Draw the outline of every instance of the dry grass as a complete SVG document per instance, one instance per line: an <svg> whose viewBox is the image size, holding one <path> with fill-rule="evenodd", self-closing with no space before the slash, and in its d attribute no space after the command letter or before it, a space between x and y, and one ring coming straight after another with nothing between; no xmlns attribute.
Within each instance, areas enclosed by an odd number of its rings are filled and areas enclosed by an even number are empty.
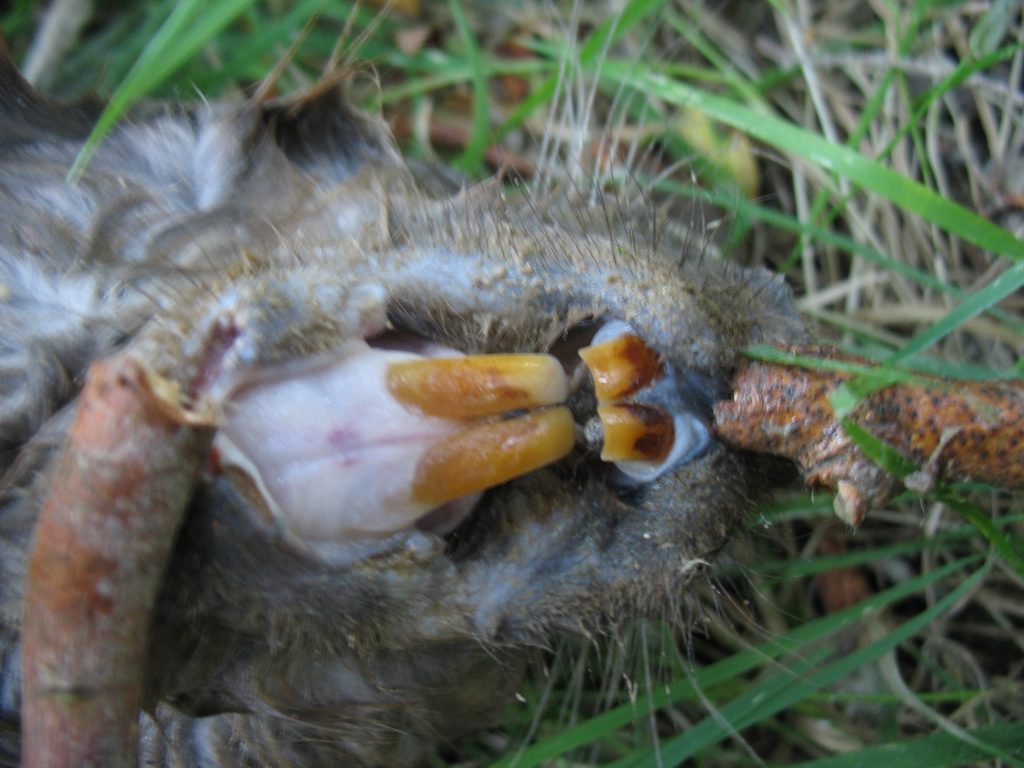
<svg viewBox="0 0 1024 768"><path fill-rule="evenodd" d="M423 7L411 0L387 18L337 2L297 4L235 2L203 5L188 28L206 30L169 81L142 80L142 88L185 99L249 87L283 58L305 28L278 81L283 90L314 82L342 39L341 62L372 62L357 79L366 98L382 106L411 155L447 162L474 176L496 166L528 176L611 170L659 177L662 194L701 202L703 220L718 223L720 208L732 214L719 239L728 258L783 271L821 335L855 352L953 376L1022 376L1024 341L1024 119L1022 23L1019 3L780 0L770 3L632 2L616 24L610 2L554 12L531 3L452 3ZM438 761L482 766L503 757L520 765L742 765L761 764L866 765L877 759L900 765L1024 764L1024 511L1020 496L989 488L959 487L899 500L852 533L832 519L830 498L781 490L692 599L687 632L656 622L553 654L500 730ZM168 2L99 11L57 59L51 85L57 92L113 91L170 10ZM3 23L16 55L28 50L39 19L32 3L16 2ZM214 24L212 6L225 8L225 24ZM732 148L715 162L716 145ZM558 136L555 148L538 138Z"/></svg>

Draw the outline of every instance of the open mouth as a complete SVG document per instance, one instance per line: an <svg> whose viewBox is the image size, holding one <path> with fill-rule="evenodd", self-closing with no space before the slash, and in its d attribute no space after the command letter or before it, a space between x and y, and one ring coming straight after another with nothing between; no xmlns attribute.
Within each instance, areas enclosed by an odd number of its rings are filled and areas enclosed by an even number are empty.
<svg viewBox="0 0 1024 768"><path fill-rule="evenodd" d="M713 392L709 383L668 363L622 321L609 321L585 331L565 335L566 341L551 353L464 355L448 347L393 334L347 344L342 353L265 367L236 384L215 442L211 468L230 475L261 515L309 544L343 545L380 539L413 527L444 536L468 517L485 491L562 460L601 462L610 483L626 488L650 482L703 454L711 442L708 423Z"/></svg>

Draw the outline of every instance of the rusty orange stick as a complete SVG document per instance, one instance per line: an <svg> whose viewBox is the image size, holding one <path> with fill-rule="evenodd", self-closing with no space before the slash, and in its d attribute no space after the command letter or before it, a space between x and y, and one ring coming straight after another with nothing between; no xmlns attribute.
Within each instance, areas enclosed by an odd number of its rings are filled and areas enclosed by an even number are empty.
<svg viewBox="0 0 1024 768"><path fill-rule="evenodd" d="M920 491L936 480L979 480L1010 489L1024 488L1024 381L1006 380L982 382L949 380L915 374L916 384L896 384L871 393L849 414L852 420L921 468L903 482ZM865 457L844 431L830 405L828 396L842 383L853 378L853 374L758 361L743 362L732 381L733 399L715 404L715 429L721 439L735 448L783 456L796 462L808 485L838 490L836 511L847 523L858 525L867 509L885 504L901 483ZM800 355L873 366L872 362L826 346L803 346L787 350Z"/></svg>
<svg viewBox="0 0 1024 768"><path fill-rule="evenodd" d="M202 459L208 450L213 430L186 425L151 388L152 375L125 354L92 364L64 448L53 472L29 553L23 629L23 757L26 768L110 767L137 765L137 725L151 612L162 574Z"/></svg>

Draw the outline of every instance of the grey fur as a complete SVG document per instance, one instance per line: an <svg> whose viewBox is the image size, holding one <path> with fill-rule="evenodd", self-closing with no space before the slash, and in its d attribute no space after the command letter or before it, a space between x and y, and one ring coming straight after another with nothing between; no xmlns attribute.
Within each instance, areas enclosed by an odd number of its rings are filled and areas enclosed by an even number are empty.
<svg viewBox="0 0 1024 768"><path fill-rule="evenodd" d="M286 102L143 109L121 124L102 147L76 188L63 179L97 110L95 104L57 105L34 93L5 61L0 66L0 388L0 647L2 664L0 754L17 755L17 649L26 547L47 473L89 360L129 343L164 374L187 382L200 364L195 350L223 317L246 318L245 333L226 364L239 367L328 351L373 328L380 309L397 328L474 352L547 350L575 325L611 316L628 321L671 363L701 382L722 382L743 344L795 341L805 334L786 288L772 274L744 270L693 254L656 250L626 212L563 215L562 198L506 201L497 185L485 184L439 200L425 195L379 123L352 111L333 87ZM715 445L705 456L646 486L625 492L610 481L606 467L586 452L489 493L468 522L446 541L419 531L404 532L346 559L292 540L249 510L244 494L225 477L204 479L197 487L164 584L152 633L141 750L146 765L411 765L437 747L485 725L500 711L520 680L524 655L556 633L588 631L662 610L728 538L765 485L758 462ZM582 421L590 404L584 393L570 403Z"/></svg>

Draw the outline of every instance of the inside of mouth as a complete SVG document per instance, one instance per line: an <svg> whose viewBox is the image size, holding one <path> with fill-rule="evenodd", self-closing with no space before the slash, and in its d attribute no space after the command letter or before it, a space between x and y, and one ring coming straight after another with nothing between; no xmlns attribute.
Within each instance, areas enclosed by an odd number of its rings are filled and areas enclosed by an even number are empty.
<svg viewBox="0 0 1024 768"><path fill-rule="evenodd" d="M415 412L388 395L385 381L387 366L394 362L459 354L436 344L386 336L379 346L353 341L342 352L311 360L288 361L239 384L230 400L225 421L215 441L221 464L241 472L256 485L271 517L305 541L337 542L384 537L416 523L434 510L410 497L415 468L432 445L458 431L460 423ZM472 498L437 513L438 524L449 525L472 507Z"/></svg>
<svg viewBox="0 0 1024 768"><path fill-rule="evenodd" d="M476 489L438 504L416 495L417 472L444 443L456 440L467 430L467 420L431 415L396 398L387 385L388 367L404 362L462 356L456 349L398 333L389 333L369 341L352 341L336 353L268 366L238 381L226 408L226 419L214 443L220 468L244 475L265 515L305 542L339 544L383 539L403 530L416 529L443 536L453 530L471 513L486 488ZM677 437L668 455L656 461L617 461L610 475L631 484L652 482L681 463L695 459L706 447L709 437L702 418L687 410L682 398L670 393L681 385L672 370L639 395L671 409ZM628 332L628 325L603 326L574 327L551 349L568 377L575 421L581 425L593 411L594 395L578 354L579 348L616 333ZM480 420L488 430L495 422L520 416L505 413ZM600 461L584 444L575 450L585 452L587 461ZM581 426L569 430L583 436Z"/></svg>

